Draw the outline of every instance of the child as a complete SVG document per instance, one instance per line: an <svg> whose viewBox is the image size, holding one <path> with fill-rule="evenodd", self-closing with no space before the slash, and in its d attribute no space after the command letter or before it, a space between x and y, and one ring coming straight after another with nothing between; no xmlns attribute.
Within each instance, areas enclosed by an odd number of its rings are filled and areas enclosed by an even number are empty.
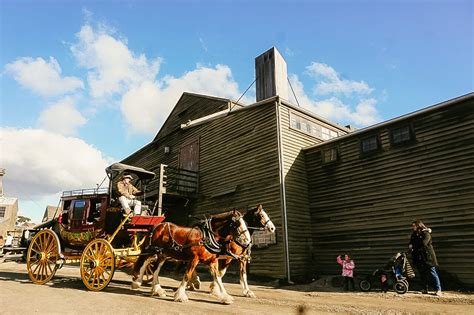
<svg viewBox="0 0 474 315"><path fill-rule="evenodd" d="M345 254L344 256L344 260L341 259L341 255L337 256L337 263L341 265L342 267L342 275L344 278L344 290L347 291L349 290L349 282L351 286L351 290L354 291L355 289L353 277L353 271L355 267L355 264L352 258L349 254Z"/></svg>

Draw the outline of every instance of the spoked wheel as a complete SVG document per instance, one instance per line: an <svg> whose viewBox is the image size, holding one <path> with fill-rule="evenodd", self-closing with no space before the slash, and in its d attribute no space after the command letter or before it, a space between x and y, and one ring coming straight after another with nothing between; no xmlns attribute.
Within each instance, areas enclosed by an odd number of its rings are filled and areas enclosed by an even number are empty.
<svg viewBox="0 0 474 315"><path fill-rule="evenodd" d="M371 289L371 282L369 280L365 279L360 281L359 286L361 290L361 291L366 292L370 291Z"/></svg>
<svg viewBox="0 0 474 315"><path fill-rule="evenodd" d="M146 284L151 283L153 279L153 275L156 268L156 262L152 262L147 265L147 266L144 273L142 283Z"/></svg>
<svg viewBox="0 0 474 315"><path fill-rule="evenodd" d="M30 279L37 284L44 284L50 280L54 275L58 267L56 262L59 258L59 253L60 249L59 240L56 234L52 230L46 229L38 232L33 238L28 248L27 257L27 268Z"/></svg>
<svg viewBox="0 0 474 315"><path fill-rule="evenodd" d="M115 259L112 246L105 239L96 239L88 244L83 252L80 263L81 277L84 284L89 290L96 291L100 291L107 287L114 274L115 268Z"/></svg>
<svg viewBox="0 0 474 315"><path fill-rule="evenodd" d="M408 283L406 281L400 280L394 284L394 290L399 294L405 294L408 290Z"/></svg>

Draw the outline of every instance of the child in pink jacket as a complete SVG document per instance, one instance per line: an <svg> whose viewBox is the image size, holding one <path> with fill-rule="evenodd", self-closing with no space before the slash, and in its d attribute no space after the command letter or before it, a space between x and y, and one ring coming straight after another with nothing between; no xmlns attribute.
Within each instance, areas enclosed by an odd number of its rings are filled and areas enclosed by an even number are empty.
<svg viewBox="0 0 474 315"><path fill-rule="evenodd" d="M353 275L353 271L355 267L355 264L352 258L349 254L345 254L344 256L344 260L342 260L340 254L337 258L337 263L341 265L342 267L342 275L344 278L344 290L347 291L349 290L349 282L351 286L351 290L354 291L355 289Z"/></svg>

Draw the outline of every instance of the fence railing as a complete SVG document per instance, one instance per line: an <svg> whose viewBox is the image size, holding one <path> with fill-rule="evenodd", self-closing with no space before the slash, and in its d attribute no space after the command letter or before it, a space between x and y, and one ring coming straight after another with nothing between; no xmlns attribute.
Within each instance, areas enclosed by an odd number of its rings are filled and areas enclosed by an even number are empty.
<svg viewBox="0 0 474 315"><path fill-rule="evenodd" d="M104 194L108 193L108 188L91 188L89 189L81 189L66 191L65 190L62 194L63 197L77 196L90 195Z"/></svg>
<svg viewBox="0 0 474 315"><path fill-rule="evenodd" d="M166 166L164 174L166 175L164 186L166 188L166 192L169 193L173 192L185 194L193 194L198 192L198 185L199 179L198 172Z"/></svg>

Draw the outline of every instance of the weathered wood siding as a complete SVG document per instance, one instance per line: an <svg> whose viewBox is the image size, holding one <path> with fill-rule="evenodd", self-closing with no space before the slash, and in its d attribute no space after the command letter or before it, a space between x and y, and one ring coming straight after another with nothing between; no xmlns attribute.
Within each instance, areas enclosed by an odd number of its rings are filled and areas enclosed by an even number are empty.
<svg viewBox="0 0 474 315"><path fill-rule="evenodd" d="M290 111L342 134L342 131L312 117L306 115L282 103L279 107L283 162L283 166L285 186L287 211L288 237L290 268L290 275L292 280L298 280L310 276L313 271L311 265L312 262L311 257L313 250L312 246L311 225L311 218L309 208L305 158L302 148L324 141L294 129L290 128Z"/></svg>
<svg viewBox="0 0 474 315"><path fill-rule="evenodd" d="M193 94L191 93L184 93L181 97L154 139L157 140L164 137L180 128L180 125L192 120L194 120L217 112L229 108L230 104L229 100L207 96Z"/></svg>
<svg viewBox="0 0 474 315"><path fill-rule="evenodd" d="M305 150L309 189L309 197L312 220L314 271L319 274L340 274L340 268L335 262L336 255L349 252L355 256L356 274L365 274L386 263L395 252L406 250L411 230L412 219L420 219L433 230L434 247L439 260L442 280L454 275L470 286L474 286L474 271L472 264L474 256L474 102L472 95L459 102L450 103L416 115L364 131L357 132L353 135ZM414 131L415 141L403 146L393 146L389 138L391 128L410 123ZM379 135L382 150L371 156L360 156L360 139L373 134ZM340 154L339 162L324 165L321 160L321 151L334 146L338 147Z"/></svg>
<svg viewBox="0 0 474 315"><path fill-rule="evenodd" d="M277 228L277 243L265 248L260 248L252 250L252 261L250 268L252 273L280 278L285 277L280 195L276 104L274 100L268 103L233 111L225 117L218 118L197 126L183 130L177 127L188 120L188 115L193 115L194 119L204 116L194 113L201 108L207 115L222 106L212 100L199 102L199 109L193 104L193 100L187 98L188 108L179 103L173 114L167 121L166 132L160 132L153 142L127 158L123 162L158 172L160 163L178 167L179 149L180 145L199 139L199 196L181 204L176 204L176 198L168 196L165 199L163 208L169 221L185 225L192 224L195 220L191 217L201 217L206 214L212 214L236 208L243 209L262 203ZM150 184L151 196L157 193L157 179ZM164 153L164 146L168 146L172 149L169 154ZM205 109L207 101L212 105L213 110ZM187 111L179 117L178 112L182 112Z"/></svg>
<svg viewBox="0 0 474 315"><path fill-rule="evenodd" d="M276 106L274 101L266 104L233 112L226 117L209 122L200 133L200 190L198 202L193 214L197 216L210 213L214 213L235 207L243 209L262 203L277 228L277 243L265 248L253 248L252 255L251 272L257 274L284 278L283 241L280 195L276 121Z"/></svg>

